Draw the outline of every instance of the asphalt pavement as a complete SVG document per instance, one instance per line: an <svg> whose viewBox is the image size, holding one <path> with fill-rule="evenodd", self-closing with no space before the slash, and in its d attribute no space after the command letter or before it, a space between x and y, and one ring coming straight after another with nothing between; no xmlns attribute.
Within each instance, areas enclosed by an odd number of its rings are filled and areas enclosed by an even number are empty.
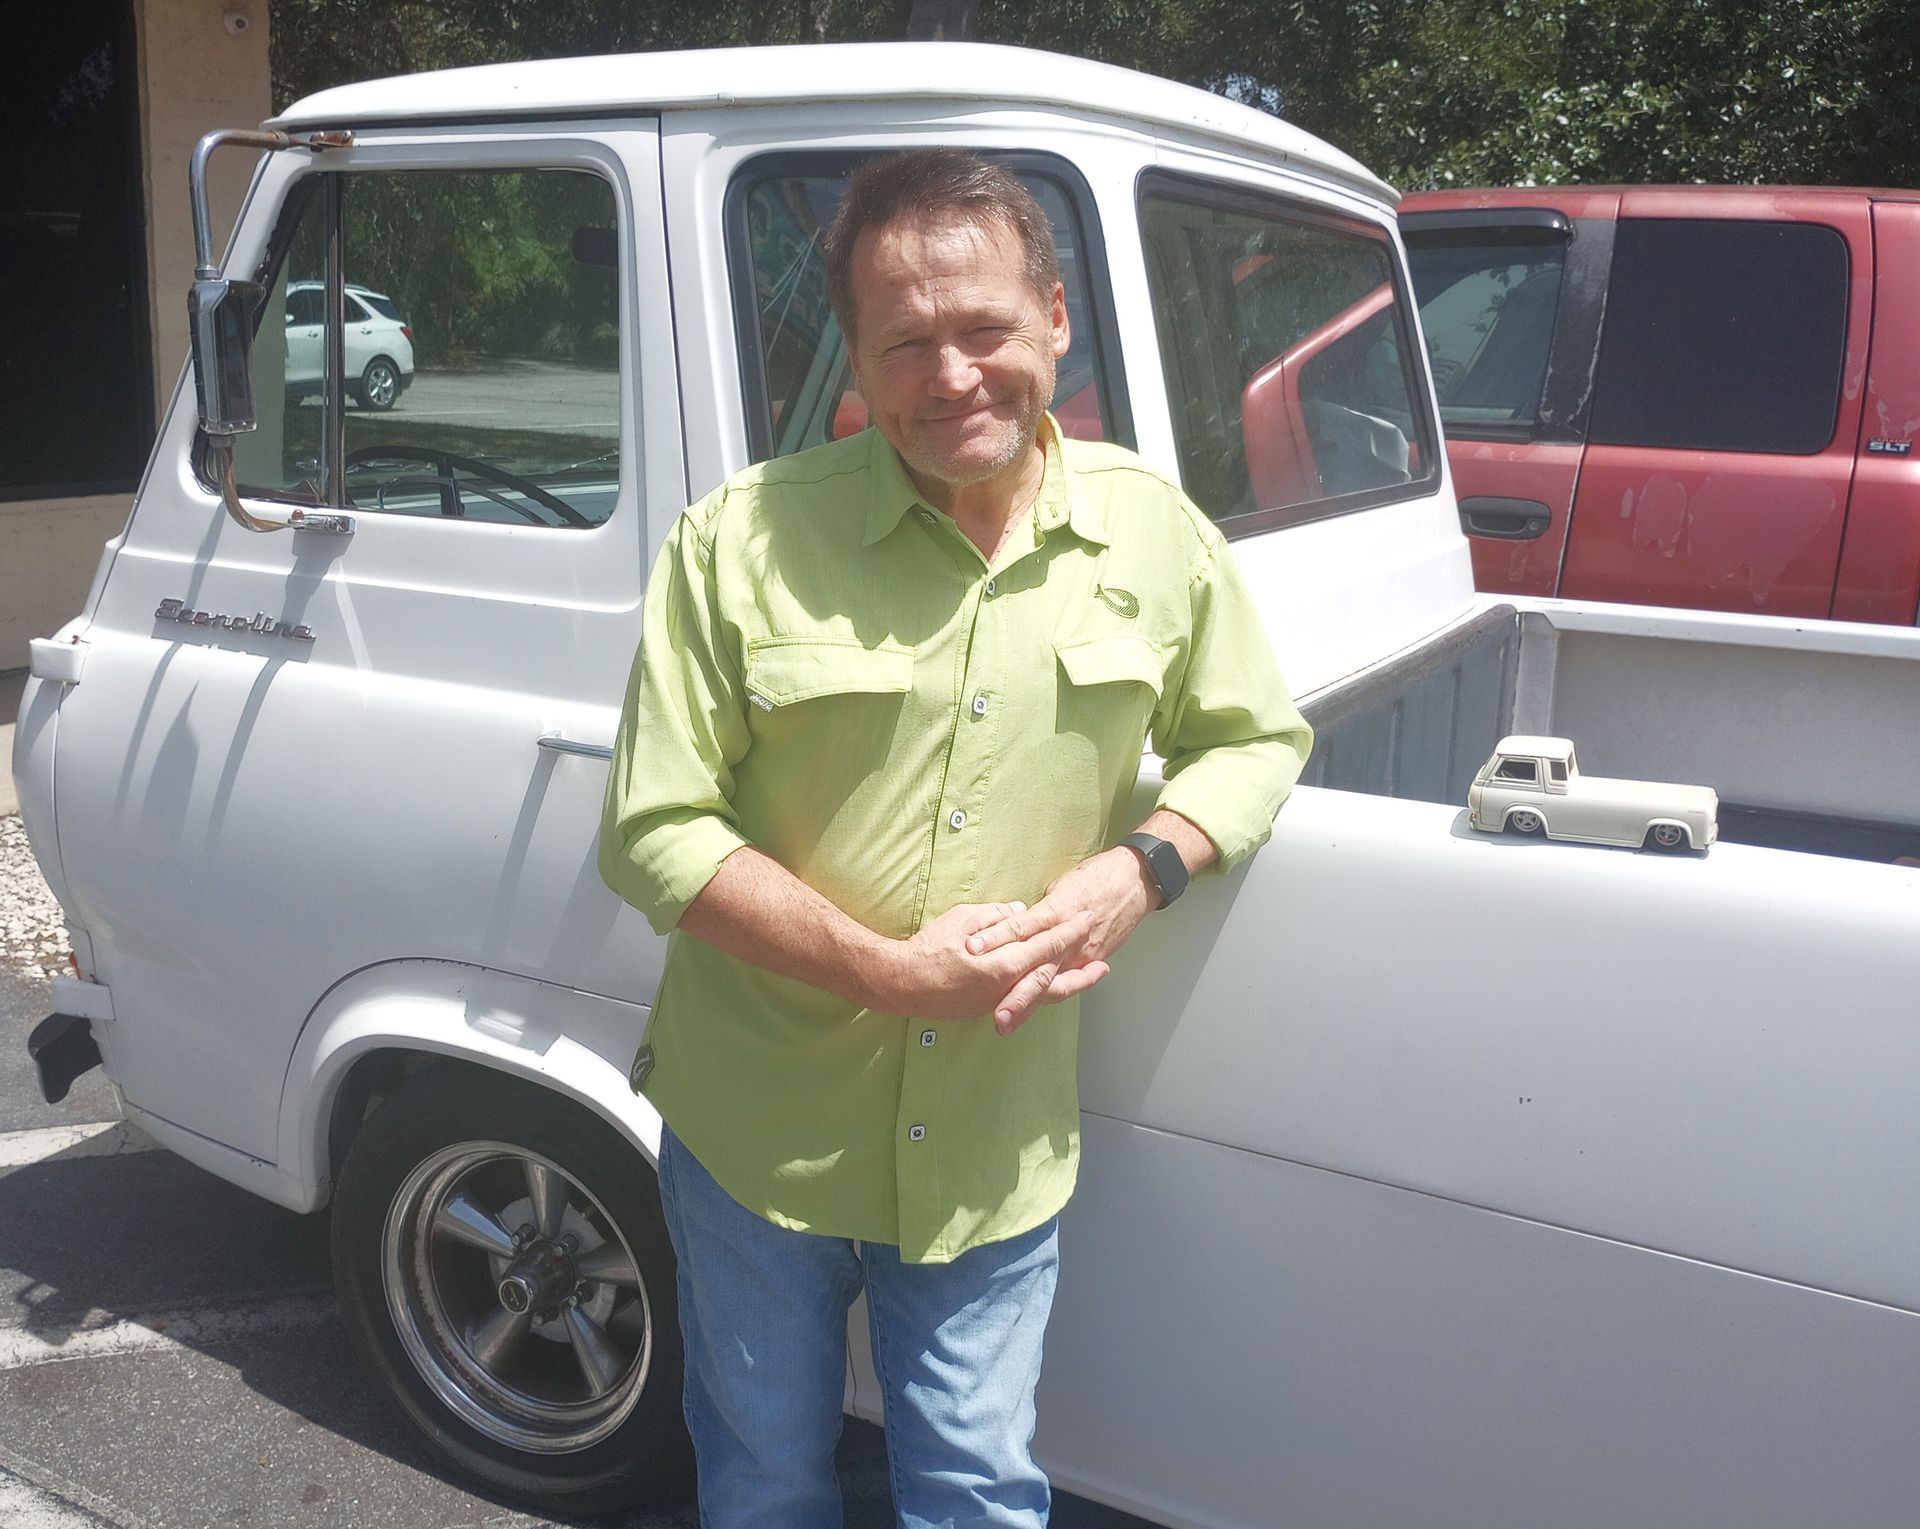
<svg viewBox="0 0 1920 1529"><path fill-rule="evenodd" d="M350 1355L331 1293L325 1214L302 1218L250 1195L153 1146L119 1120L115 1094L98 1071L84 1076L59 1106L42 1102L24 1047L30 1027L49 1011L49 975L66 964L58 911L33 867L17 817L0 817L0 1168L0 1529L193 1529L213 1525L270 1525L277 1529L529 1529L561 1523L488 1500L442 1474ZM880 1431L849 1419L840 1453L848 1529L884 1529L893 1519ZM1142 1520L1063 1496L1056 1499L1055 1529L1150 1529ZM688 1502L597 1521L604 1529L695 1529L698 1514Z"/></svg>

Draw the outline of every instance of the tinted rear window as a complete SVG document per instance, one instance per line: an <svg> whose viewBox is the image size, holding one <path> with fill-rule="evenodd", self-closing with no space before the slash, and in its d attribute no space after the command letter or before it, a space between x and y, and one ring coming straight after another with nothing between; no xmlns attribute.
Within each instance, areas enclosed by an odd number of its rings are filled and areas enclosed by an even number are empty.
<svg viewBox="0 0 1920 1529"><path fill-rule="evenodd" d="M1599 361L1590 439L1601 443L1690 449L1808 454L1823 450L1834 432L1845 343L1848 259L1845 241L1833 228L1807 224L1640 219L1619 223Z"/></svg>

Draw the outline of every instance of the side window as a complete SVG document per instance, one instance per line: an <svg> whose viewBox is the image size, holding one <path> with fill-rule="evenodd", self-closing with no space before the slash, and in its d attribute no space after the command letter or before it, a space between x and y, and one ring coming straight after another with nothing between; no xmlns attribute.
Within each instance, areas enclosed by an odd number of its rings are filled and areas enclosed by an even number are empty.
<svg viewBox="0 0 1920 1529"><path fill-rule="evenodd" d="M245 495L319 503L322 497L321 443L322 439L327 265L326 242L327 196L318 177L299 182L283 216L277 239L280 249L277 273L257 324L252 353L252 380L258 429L235 437L234 460L238 484Z"/></svg>
<svg viewBox="0 0 1920 1529"><path fill-rule="evenodd" d="M1495 772L1495 778L1504 781L1521 782L1532 785L1538 783L1537 763L1531 759L1510 758L1502 761Z"/></svg>
<svg viewBox="0 0 1920 1529"><path fill-rule="evenodd" d="M1408 238L1409 264L1443 427L1470 435L1478 427L1530 427L1537 419L1558 307L1566 254L1564 242L1521 244L1481 237L1465 242L1427 238Z"/></svg>
<svg viewBox="0 0 1920 1529"><path fill-rule="evenodd" d="M1151 178L1139 204L1148 277L1184 487L1216 520L1259 526L1310 519L1420 493L1434 478L1434 433L1410 362L1409 331L1391 243L1380 230L1271 205L1231 191Z"/></svg>
<svg viewBox="0 0 1920 1529"><path fill-rule="evenodd" d="M850 361L829 304L820 239L837 208L849 166L837 160L830 166L747 168L730 204L737 304L744 334L758 336L757 354L743 370L756 459L781 456L854 433L868 425L865 405L853 387ZM1071 326L1070 350L1058 363L1052 409L1068 436L1091 439L1121 438L1092 301L1092 260L1081 218L1062 184L1047 173L1022 169L1019 176L1047 214L1053 231Z"/></svg>
<svg viewBox="0 0 1920 1529"><path fill-rule="evenodd" d="M343 503L356 510L574 529L601 524L616 502L620 467L619 326L617 212L612 185L589 171L540 169L467 172L404 172L340 177L337 201L315 186L284 236L278 275L255 341L254 380L261 430L240 439L236 467L248 493L315 502L326 480L321 465L329 401L344 412ZM327 373L328 282L342 280L341 380L332 394ZM327 221L340 207L345 267L336 275L327 266Z"/></svg>
<svg viewBox="0 0 1920 1529"><path fill-rule="evenodd" d="M1848 253L1841 234L1822 225L1694 220L1632 219L1618 226L1598 367L1590 439L1604 444L1812 455L1825 447L1834 433L1845 347Z"/></svg>
<svg viewBox="0 0 1920 1529"><path fill-rule="evenodd" d="M1549 770L1551 782L1565 784L1568 780L1568 769L1566 763L1558 760L1549 761Z"/></svg>

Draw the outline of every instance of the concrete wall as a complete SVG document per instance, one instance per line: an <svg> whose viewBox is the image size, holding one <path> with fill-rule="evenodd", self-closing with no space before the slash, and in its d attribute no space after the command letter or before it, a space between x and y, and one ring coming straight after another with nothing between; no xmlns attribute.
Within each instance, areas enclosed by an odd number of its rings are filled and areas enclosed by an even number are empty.
<svg viewBox="0 0 1920 1529"><path fill-rule="evenodd" d="M200 134L214 127L252 126L270 113L267 0L136 0L147 236L148 285L156 419L170 398L188 350L185 305L194 256L186 177L191 151ZM0 671L26 665L28 638L49 634L80 611L103 544L125 524L130 494L72 499L0 502ZM231 149L215 160L212 180L216 232L224 240L250 177L252 158Z"/></svg>

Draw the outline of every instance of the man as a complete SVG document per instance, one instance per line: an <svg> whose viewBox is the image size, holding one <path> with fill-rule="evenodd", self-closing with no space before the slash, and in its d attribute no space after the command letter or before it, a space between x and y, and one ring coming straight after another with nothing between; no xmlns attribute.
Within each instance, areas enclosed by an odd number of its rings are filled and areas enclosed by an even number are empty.
<svg viewBox="0 0 1920 1529"><path fill-rule="evenodd" d="M674 939L633 1079L664 1116L660 1188L679 1262L687 1415L700 1470L703 1524L799 1529L841 1521L832 1454L840 1429L846 1309L866 1289L898 1512L904 1525L1043 1525L1048 1483L1030 1459L1034 1391L1057 1265L1055 1222L1077 1175L1076 996L1100 981L1136 925L1206 867L1238 861L1262 842L1310 744L1222 538L1178 490L1125 450L1063 440L1045 411L1070 334L1046 216L1012 174L964 151L928 148L870 161L854 174L824 245L830 293L873 429L745 472L686 512L656 564L610 784L600 857L604 877ZM1166 790L1130 846L1112 847L1149 732L1168 762Z"/></svg>

